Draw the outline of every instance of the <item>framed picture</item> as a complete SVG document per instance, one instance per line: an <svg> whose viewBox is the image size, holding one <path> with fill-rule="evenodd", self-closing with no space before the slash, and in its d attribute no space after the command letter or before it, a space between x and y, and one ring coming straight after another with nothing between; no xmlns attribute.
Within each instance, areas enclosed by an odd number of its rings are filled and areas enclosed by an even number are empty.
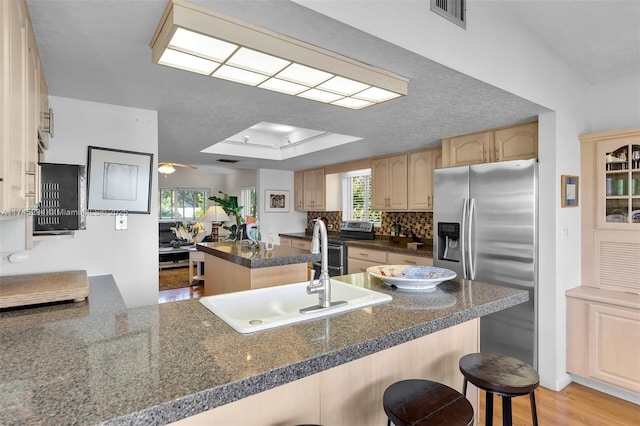
<svg viewBox="0 0 640 426"><path fill-rule="evenodd" d="M579 207L579 176L563 175L561 177L561 201L562 207Z"/></svg>
<svg viewBox="0 0 640 426"><path fill-rule="evenodd" d="M265 212L289 212L290 208L290 196L288 190L265 190Z"/></svg>
<svg viewBox="0 0 640 426"><path fill-rule="evenodd" d="M153 154L89 146L88 157L87 208L91 211L100 211L118 214L138 213L145 214L150 213Z"/></svg>

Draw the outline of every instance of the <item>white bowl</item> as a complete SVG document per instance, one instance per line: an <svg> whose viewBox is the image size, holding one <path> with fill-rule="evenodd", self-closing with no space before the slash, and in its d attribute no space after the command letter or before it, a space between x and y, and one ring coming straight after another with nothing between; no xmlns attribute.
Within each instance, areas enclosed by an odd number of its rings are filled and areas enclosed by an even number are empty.
<svg viewBox="0 0 640 426"><path fill-rule="evenodd" d="M443 268L428 266L406 265L380 265L367 268L367 271L370 275L380 279L388 286L394 286L400 289L415 290L431 290L441 283L455 278L458 275L453 271Z"/></svg>

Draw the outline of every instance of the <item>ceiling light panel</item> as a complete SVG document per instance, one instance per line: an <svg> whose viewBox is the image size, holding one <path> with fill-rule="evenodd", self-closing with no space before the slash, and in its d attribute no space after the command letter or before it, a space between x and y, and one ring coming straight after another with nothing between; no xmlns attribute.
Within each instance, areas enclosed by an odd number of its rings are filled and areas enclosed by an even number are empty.
<svg viewBox="0 0 640 426"><path fill-rule="evenodd" d="M224 62L232 53L238 49L237 45L220 40L181 28L178 28L169 42L169 47L178 50L218 62Z"/></svg>
<svg viewBox="0 0 640 426"><path fill-rule="evenodd" d="M292 62L246 48L240 48L227 62L227 64L238 67L254 71L271 76L290 64Z"/></svg>
<svg viewBox="0 0 640 426"><path fill-rule="evenodd" d="M150 44L152 51L152 61L159 64L207 75L321 102L354 109L359 109L406 95L408 87L408 79L385 70L368 65L292 38L257 27L180 0L171 0L167 6Z"/></svg>
<svg viewBox="0 0 640 426"><path fill-rule="evenodd" d="M326 90L346 96L349 96L355 93L360 92L370 87L370 86L356 81L337 76L317 86L320 89Z"/></svg>

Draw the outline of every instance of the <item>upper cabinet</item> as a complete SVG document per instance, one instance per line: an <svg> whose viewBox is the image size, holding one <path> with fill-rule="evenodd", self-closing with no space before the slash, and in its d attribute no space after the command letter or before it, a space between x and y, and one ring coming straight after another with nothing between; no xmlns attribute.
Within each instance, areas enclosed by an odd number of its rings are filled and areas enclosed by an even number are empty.
<svg viewBox="0 0 640 426"><path fill-rule="evenodd" d="M325 175L325 170L322 168L302 171L296 171L294 174L294 203L296 211L334 211L341 210L339 184L339 174L333 174Z"/></svg>
<svg viewBox="0 0 640 426"><path fill-rule="evenodd" d="M582 227L582 277L584 285L619 291L640 293L640 202L640 127L618 131L606 132L581 136L581 183L580 187Z"/></svg>
<svg viewBox="0 0 640 426"><path fill-rule="evenodd" d="M2 23L0 33L0 43L2 47L2 67L0 71L0 83L3 95L0 107L0 151L2 155L0 162L0 210L10 210L23 211L37 208L39 200L39 150L44 145L39 143L38 132L44 126L48 111L46 84L42 70L38 50L25 1L18 0L0 3L0 19Z"/></svg>
<svg viewBox="0 0 640 426"><path fill-rule="evenodd" d="M411 152L408 155L408 210L413 211L428 211L433 210L433 170L441 166L442 156L442 148L439 146L434 148Z"/></svg>
<svg viewBox="0 0 640 426"><path fill-rule="evenodd" d="M325 208L325 180L324 169L315 169L313 170L308 170L303 172L303 185L304 189L303 194L303 204L304 210L314 210L323 211Z"/></svg>
<svg viewBox="0 0 640 426"><path fill-rule="evenodd" d="M448 167L511 160L537 158L537 129L538 121L451 137L442 139L442 167Z"/></svg>
<svg viewBox="0 0 640 426"><path fill-rule="evenodd" d="M407 154L398 155L373 159L371 162L372 184L372 209L377 210L407 210L408 203L407 202L407 180L408 176L407 171Z"/></svg>

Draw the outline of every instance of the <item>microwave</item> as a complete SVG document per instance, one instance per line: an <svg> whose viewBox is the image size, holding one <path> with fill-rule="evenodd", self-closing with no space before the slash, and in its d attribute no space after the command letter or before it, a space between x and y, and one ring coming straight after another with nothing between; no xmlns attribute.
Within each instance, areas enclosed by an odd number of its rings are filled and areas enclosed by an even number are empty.
<svg viewBox="0 0 640 426"><path fill-rule="evenodd" d="M41 189L41 200L38 208L34 213L34 235L49 234L61 234L73 231L86 229L85 211L86 177L86 167L82 165L59 164L53 163L40 163Z"/></svg>

